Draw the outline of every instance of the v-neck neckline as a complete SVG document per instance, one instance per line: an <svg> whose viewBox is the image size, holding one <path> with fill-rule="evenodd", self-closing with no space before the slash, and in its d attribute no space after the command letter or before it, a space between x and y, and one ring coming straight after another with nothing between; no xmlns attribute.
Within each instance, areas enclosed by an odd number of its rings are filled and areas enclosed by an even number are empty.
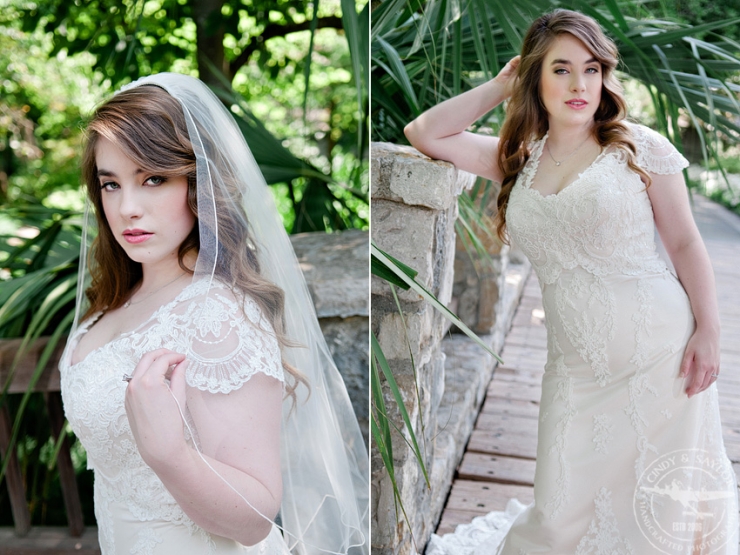
<svg viewBox="0 0 740 555"><path fill-rule="evenodd" d="M572 187L580 181L584 175L592 169L601 158L603 158L609 149L607 148L602 148L601 151L594 160L569 183L557 192L545 195L540 191L532 187L533 182L537 174L539 168L539 164L544 151L545 145L550 132L548 132L540 139L535 152L536 156L532 155L529 160L532 164L531 169L528 173L524 184L526 189L529 189L543 199L548 199L554 197L559 197L563 192Z"/></svg>
<svg viewBox="0 0 740 555"><path fill-rule="evenodd" d="M106 311L102 310L95 313L79 326L73 342L69 349L69 355L67 361L69 368L74 368L90 358L90 356L96 354L104 349L108 345L124 339L140 331L147 325L160 316L165 310L178 303L187 291L193 286L195 282L191 282L184 287L177 295L174 299L161 305L152 312L147 318L130 330L121 333L105 343L95 348L89 352L81 359L74 363L72 363L73 358L76 351L82 338L99 319L104 315Z"/></svg>

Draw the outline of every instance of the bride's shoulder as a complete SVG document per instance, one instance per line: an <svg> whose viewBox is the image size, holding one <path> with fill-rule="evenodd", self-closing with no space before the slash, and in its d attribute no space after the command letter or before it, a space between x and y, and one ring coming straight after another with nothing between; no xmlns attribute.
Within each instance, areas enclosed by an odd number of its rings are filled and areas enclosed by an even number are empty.
<svg viewBox="0 0 740 555"><path fill-rule="evenodd" d="M200 279L187 286L179 296L173 308L179 313L198 311L207 319L215 317L219 318L226 314L231 315L238 319L245 317L251 324L262 325L267 325L268 331L272 332L272 326L266 320L259 305L253 296L247 292L229 285L219 279Z"/></svg>
<svg viewBox="0 0 740 555"><path fill-rule="evenodd" d="M182 293L177 303L165 318L173 321L172 328L178 330L176 341L181 342L180 348L187 351L190 364L186 373L188 384L203 390L226 393L240 387L259 372L284 382L280 345L270 320L253 297L247 293L216 280L203 280L189 285Z"/></svg>
<svg viewBox="0 0 740 555"><path fill-rule="evenodd" d="M659 174L670 174L677 173L690 164L668 139L656 131L644 125L626 121L631 133L636 149L637 164L648 172Z"/></svg>

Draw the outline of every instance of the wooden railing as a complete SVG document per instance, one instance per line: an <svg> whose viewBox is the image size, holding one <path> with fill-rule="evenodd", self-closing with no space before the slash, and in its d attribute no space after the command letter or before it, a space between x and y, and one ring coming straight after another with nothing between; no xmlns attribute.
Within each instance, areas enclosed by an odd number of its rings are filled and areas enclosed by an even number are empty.
<svg viewBox="0 0 740 555"><path fill-rule="evenodd" d="M20 537L27 536L31 528L31 517L28 507L24 482L15 448L8 450L14 418L5 402L0 409L0 456L9 458L5 479L8 490L14 525L15 535ZM22 358L11 377L9 372L22 340L18 339L0 340L0 385L4 385L11 379L8 390L8 394L22 394L28 390L40 356L47 344L48 338L38 339ZM73 537L80 537L84 529L82 507L74 469L71 458L69 440L63 438L56 462L58 469L62 493L68 519L69 534ZM62 339L31 391L44 393L52 435L56 442L63 430L65 420L62 407L58 361L61 355L65 342Z"/></svg>

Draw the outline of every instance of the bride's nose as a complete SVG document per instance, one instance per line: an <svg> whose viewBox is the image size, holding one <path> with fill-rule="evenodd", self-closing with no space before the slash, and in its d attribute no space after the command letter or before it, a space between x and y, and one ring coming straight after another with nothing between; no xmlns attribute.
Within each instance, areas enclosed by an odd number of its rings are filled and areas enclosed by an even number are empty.
<svg viewBox="0 0 740 555"><path fill-rule="evenodd" d="M136 188L129 188L123 187L120 192L121 198L119 209L121 216L127 219L137 219L142 216L143 210L141 195L137 194Z"/></svg>
<svg viewBox="0 0 740 555"><path fill-rule="evenodd" d="M578 72L573 72L571 75L571 92L581 92L585 90L585 80L583 75Z"/></svg>

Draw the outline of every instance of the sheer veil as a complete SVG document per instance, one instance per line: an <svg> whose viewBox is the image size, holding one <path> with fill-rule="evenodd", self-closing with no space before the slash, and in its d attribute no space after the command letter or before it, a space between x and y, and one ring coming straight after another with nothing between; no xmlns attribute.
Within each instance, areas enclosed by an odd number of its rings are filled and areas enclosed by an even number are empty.
<svg viewBox="0 0 740 555"><path fill-rule="evenodd" d="M297 399L286 396L283 406L281 453L282 458L283 496L278 524L284 529L286 542L294 554L339 553L357 555L369 553L369 503L367 450L342 379L333 361L320 329L307 286L264 179L233 117L212 91L199 80L181 74L163 73L139 79L123 89L156 84L181 103L197 162L197 197L200 246L193 282L200 282L210 291L219 257L226 255L220 246L219 235L227 232L220 220L225 206L231 215L237 214L250 229L262 275L285 292L285 337L295 346L283 348L283 359L305 376L308 386L299 384L295 391ZM93 220L86 212L80 275L86 274L86 239ZM84 304L85 280L79 279L75 329Z"/></svg>

